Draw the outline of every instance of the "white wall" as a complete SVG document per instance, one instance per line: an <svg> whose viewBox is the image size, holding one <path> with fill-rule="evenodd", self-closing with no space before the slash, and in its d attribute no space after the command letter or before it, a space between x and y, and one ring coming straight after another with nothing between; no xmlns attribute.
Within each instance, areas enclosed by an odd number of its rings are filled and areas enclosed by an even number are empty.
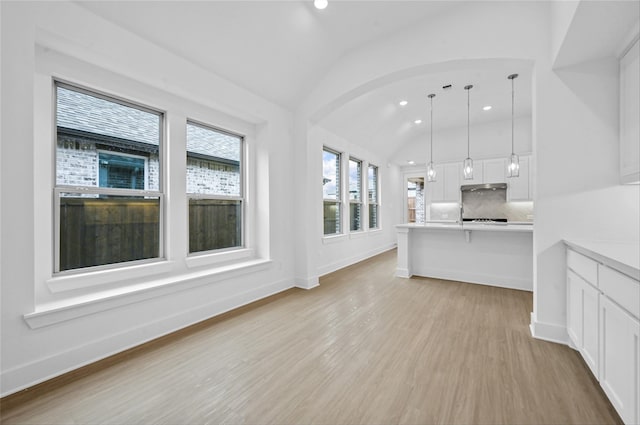
<svg viewBox="0 0 640 425"><path fill-rule="evenodd" d="M312 240L311 247L315 261L316 275L321 276L385 251L394 247L396 243L396 234L394 226L398 222L394 220L393 211L393 194L397 184L397 167L393 166L388 167L386 159L356 144L341 138L319 126L314 126L309 132L308 146L314 153L315 161L306 164L308 169L313 171L316 176L316 184L313 190L314 209L319 211L316 222L314 226L315 236ZM349 232L349 221L348 204L343 209L343 235L323 237L322 218L322 187L320 183L322 174L322 152L323 146L329 147L343 153L343 166L350 156L366 162L365 167L368 163L378 166L380 190L380 228L376 230L365 229L363 232ZM343 174L343 188L348 177L345 170ZM367 179L366 168L363 168L363 179ZM367 210L363 210L364 214L368 214Z"/></svg>
<svg viewBox="0 0 640 425"><path fill-rule="evenodd" d="M412 77L448 61L494 58L512 58L534 61L533 87L532 146L535 171L534 298L532 329L537 336L558 341L566 341L564 252L561 239L568 237L589 239L638 240L639 208L638 187L623 187L618 185L617 168L617 81L615 63L610 59L555 72L552 68L556 53L562 43L551 37L563 37L572 21L575 4L567 5L557 20L553 21L550 2L478 2L466 4L466 14L444 15L431 24L410 28L380 43L363 47L337 63L305 101L296 117L296 128L303 129L305 123L320 119L330 111L367 91L398 79ZM296 132L296 140L306 140L306 133ZM616 21L606 21L599 24L615 28Z"/></svg>
<svg viewBox="0 0 640 425"><path fill-rule="evenodd" d="M619 185L618 158L618 70L616 59L611 58L583 64L549 73L539 79L538 101L536 109L538 123L535 150L536 154L537 194L535 208L536 225L535 240L536 266L537 275L534 290L535 311L540 333L556 340L565 340L565 313L566 291L564 272L565 253L562 240L567 238L580 239L634 241L640 241L640 185L623 186Z"/></svg>
<svg viewBox="0 0 640 425"><path fill-rule="evenodd" d="M470 127L470 154L473 159L479 159L503 157L507 158L511 152L511 119L474 125ZM463 127L450 128L438 132L434 132L433 147L434 163L458 161L462 162L467 156L467 125ZM407 160L412 159L418 164L426 164L429 157L429 139L421 138L410 141L400 148L392 157L393 161L406 164ZM514 120L514 149L518 155L532 153L532 136L531 117L520 117Z"/></svg>
<svg viewBox="0 0 640 425"><path fill-rule="evenodd" d="M333 67L324 79L306 99L296 113L294 139L299 150L296 157L301 159L296 163L313 164L319 154L311 138L310 130L334 109L368 91L402 78L408 78L455 64L468 68L473 66L474 61L484 62L488 59L514 59L532 61L548 53L548 42L540 36L540 32L548 29L548 5L544 3L471 3L467 4L466 13L461 15L459 7L453 15L444 14L429 25L416 25L376 43L364 46L346 56ZM319 218L310 207L299 217L298 230L306 236L300 240L297 252L308 252L315 253L308 241L317 240L320 231L318 227ZM393 224L401 223L403 219L403 199L404 193L402 177L398 170L397 185L388 190L394 197ZM314 281L318 268L313 258L308 257L297 263L296 279L302 282ZM312 167L300 168L297 192L315 191L318 172ZM452 157L458 154L456 150L451 153ZM361 144L367 141L357 141Z"/></svg>
<svg viewBox="0 0 640 425"><path fill-rule="evenodd" d="M2 183L1 226L1 329L2 333L0 393L4 395L220 313L293 286L293 234L290 227L295 212L291 209L292 117L290 113L93 15L82 7L62 2L1 2L2 58L2 150L0 179ZM42 119L51 121L49 105L42 105L38 88L43 80L39 69L42 57L54 56L58 72L76 76L86 72L86 82L102 85L95 87L147 100L166 110L169 123L170 151L177 155L186 142L177 125L188 111L196 112L198 119L242 127L253 133L251 142L254 167L248 172L256 185L249 198L257 206L254 237L258 258L269 260L258 268L216 277L211 267L187 268L184 256L186 241L182 242L186 215L184 199L185 173L170 164L167 182L167 239L171 247L164 271L154 276L141 276L131 282L146 288L134 294L126 294L117 282L91 290L69 290L54 294L45 281L51 274L49 251L52 189L49 156L53 148L50 128L38 124ZM39 314L48 309L53 309L56 323L34 329L28 326L23 316L30 313ZM109 292L121 294L113 299L104 298Z"/></svg>

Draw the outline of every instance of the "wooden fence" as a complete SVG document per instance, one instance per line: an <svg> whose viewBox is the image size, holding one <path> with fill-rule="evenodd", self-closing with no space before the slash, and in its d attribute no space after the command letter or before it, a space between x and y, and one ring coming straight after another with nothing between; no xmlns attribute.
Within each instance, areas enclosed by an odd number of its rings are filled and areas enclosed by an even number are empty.
<svg viewBox="0 0 640 425"><path fill-rule="evenodd" d="M60 202L60 271L64 270L158 257L160 242L160 208L159 199L124 198L69 198L61 197Z"/></svg>
<svg viewBox="0 0 640 425"><path fill-rule="evenodd" d="M211 250L242 246L242 208L241 201L201 199L189 199L189 253Z"/></svg>

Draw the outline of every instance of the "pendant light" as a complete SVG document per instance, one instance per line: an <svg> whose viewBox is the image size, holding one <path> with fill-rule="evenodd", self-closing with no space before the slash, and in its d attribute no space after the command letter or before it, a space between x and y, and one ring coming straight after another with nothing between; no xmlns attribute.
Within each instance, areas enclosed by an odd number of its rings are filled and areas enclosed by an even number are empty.
<svg viewBox="0 0 640 425"><path fill-rule="evenodd" d="M430 119L430 151L429 162L427 166L427 178L428 182L435 182L437 175L433 162L433 98L437 95L433 94L429 94L428 96L430 99L431 104Z"/></svg>
<svg viewBox="0 0 640 425"><path fill-rule="evenodd" d="M463 163L463 175L465 180L473 180L473 161L470 157L470 109L469 92L473 85L468 85L463 88L467 90L468 100L468 147L467 157Z"/></svg>
<svg viewBox="0 0 640 425"><path fill-rule="evenodd" d="M512 89L512 98L511 119L512 123L511 128L511 154L508 159L507 172L507 177L519 177L519 157L514 152L514 79L518 77L518 74L512 74L507 77L511 81Z"/></svg>

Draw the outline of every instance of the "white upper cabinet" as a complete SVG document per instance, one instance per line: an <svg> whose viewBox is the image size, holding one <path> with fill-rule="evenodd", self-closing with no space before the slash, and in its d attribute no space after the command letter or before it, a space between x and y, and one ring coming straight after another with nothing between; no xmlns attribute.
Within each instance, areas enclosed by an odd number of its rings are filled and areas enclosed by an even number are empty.
<svg viewBox="0 0 640 425"><path fill-rule="evenodd" d="M459 202L460 198L460 182L461 164L457 163L446 163L448 164L437 165L435 166L436 172L436 182L427 182L427 189L429 190L431 202Z"/></svg>
<svg viewBox="0 0 640 425"><path fill-rule="evenodd" d="M506 179L508 184L508 199L511 201L515 201L532 200L530 171L530 156L523 156L519 158L519 177L511 177Z"/></svg>
<svg viewBox="0 0 640 425"><path fill-rule="evenodd" d="M506 180L505 176L506 170L506 158L498 158L496 159L489 159L483 161L484 169L484 183L504 183Z"/></svg>
<svg viewBox="0 0 640 425"><path fill-rule="evenodd" d="M444 165L435 165L436 175L436 182L426 182L427 187L430 192L431 196L431 202L443 202L445 198L444 197Z"/></svg>
<svg viewBox="0 0 640 425"><path fill-rule="evenodd" d="M457 163L450 163L444 165L444 201L451 202L459 202L461 197L460 189L462 168L461 164Z"/></svg>
<svg viewBox="0 0 640 425"><path fill-rule="evenodd" d="M640 45L638 39L620 61L620 171L622 183L640 183L640 178L640 67L639 63L640 51Z"/></svg>

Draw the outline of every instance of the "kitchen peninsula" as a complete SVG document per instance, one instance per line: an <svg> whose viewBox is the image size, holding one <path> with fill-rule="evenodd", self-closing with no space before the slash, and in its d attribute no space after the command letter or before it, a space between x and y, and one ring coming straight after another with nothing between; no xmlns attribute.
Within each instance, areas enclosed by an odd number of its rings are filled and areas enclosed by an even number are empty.
<svg viewBox="0 0 640 425"><path fill-rule="evenodd" d="M405 224L397 225L398 247L398 262L396 275L402 277L421 276L532 291L533 287L533 224L463 224L452 222L448 223Z"/></svg>

